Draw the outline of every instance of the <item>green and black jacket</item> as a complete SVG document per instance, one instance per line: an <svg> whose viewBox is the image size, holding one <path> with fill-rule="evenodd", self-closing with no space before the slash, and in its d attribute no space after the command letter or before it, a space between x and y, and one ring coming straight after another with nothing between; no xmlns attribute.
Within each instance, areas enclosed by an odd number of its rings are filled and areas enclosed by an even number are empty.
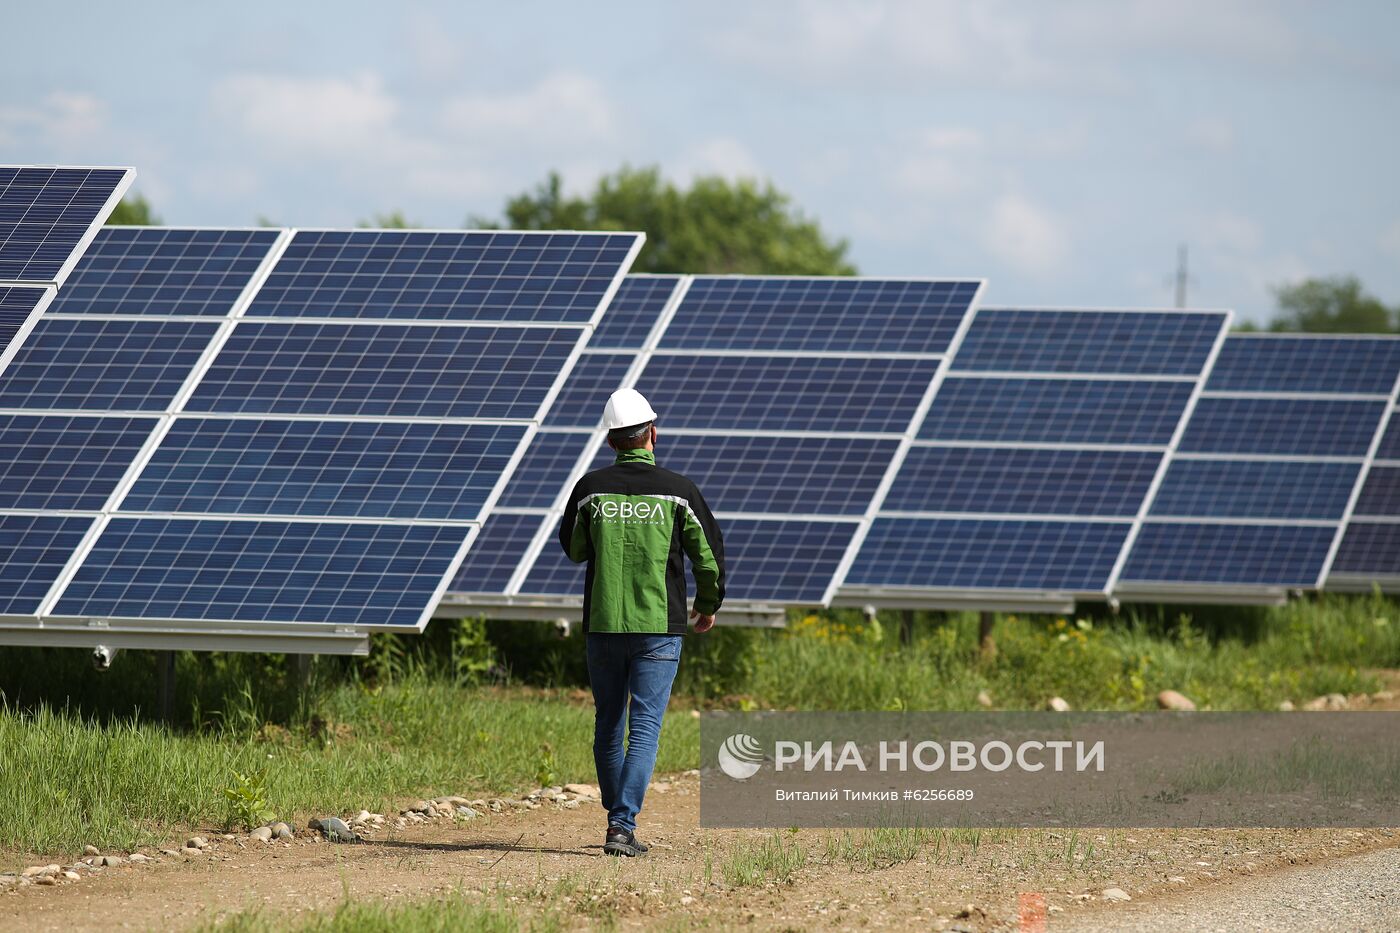
<svg viewBox="0 0 1400 933"><path fill-rule="evenodd" d="M718 525L695 484L679 474L657 467L652 451L637 449L620 452L612 466L588 473L574 486L559 530L560 543L572 561L588 562L583 610L585 631L614 633L685 634L688 616L683 554L690 559L696 585L695 609L706 616L716 614L724 597L724 567L723 544Z"/></svg>

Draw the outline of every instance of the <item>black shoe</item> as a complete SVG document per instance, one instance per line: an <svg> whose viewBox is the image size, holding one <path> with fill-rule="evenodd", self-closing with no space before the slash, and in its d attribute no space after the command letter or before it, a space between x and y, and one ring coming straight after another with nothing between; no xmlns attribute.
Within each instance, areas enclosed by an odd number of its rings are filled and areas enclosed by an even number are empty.
<svg viewBox="0 0 1400 933"><path fill-rule="evenodd" d="M603 852L608 855L624 857L634 857L646 854L648 847L638 841L634 833L619 826L608 826Z"/></svg>

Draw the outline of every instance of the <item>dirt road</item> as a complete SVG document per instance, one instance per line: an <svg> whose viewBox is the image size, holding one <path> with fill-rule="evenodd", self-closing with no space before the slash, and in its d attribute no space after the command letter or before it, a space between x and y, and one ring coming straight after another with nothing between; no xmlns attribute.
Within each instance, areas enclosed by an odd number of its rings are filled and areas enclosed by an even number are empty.
<svg viewBox="0 0 1400 933"><path fill-rule="evenodd" d="M1280 928L1274 918L1289 918L1284 929L1323 929L1400 929L1380 919L1394 905L1400 834L1386 831L1337 830L997 832L948 834L902 854L867 837L822 831L699 830L698 780L683 776L650 793L641 831L655 851L642 860L621 861L601 856L602 812L596 805L501 812L456 825L444 820L413 826L370 843L334 845L304 835L293 842L217 841L210 854L162 856L150 864L126 864L88 872L82 880L51 887L27 885L0 896L0 930L184 929L252 908L289 920L309 911L326 911L347 897L396 899L456 893L526 912L564 913L567 926L682 927L777 929L911 929L1015 930L1021 892L1042 892L1049 908L1047 931L1127 929L1161 916L1168 925L1144 929L1195 929L1187 923L1203 916L1230 929ZM778 841L793 858L786 873L765 867L761 852ZM1111 885L1131 893L1132 903L1106 904L1100 892ZM1316 881L1310 888L1288 880L1293 872ZM1242 923L1233 923L1227 907L1237 899ZM739 869L758 864L758 877L743 878ZM1388 886L1376 876L1389 871Z"/></svg>

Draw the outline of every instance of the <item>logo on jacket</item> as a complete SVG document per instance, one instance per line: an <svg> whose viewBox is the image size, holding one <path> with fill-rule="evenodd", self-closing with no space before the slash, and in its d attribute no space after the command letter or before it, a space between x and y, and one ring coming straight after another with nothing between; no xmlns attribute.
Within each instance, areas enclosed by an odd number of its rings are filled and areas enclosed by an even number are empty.
<svg viewBox="0 0 1400 933"><path fill-rule="evenodd" d="M643 501L594 500L591 504L593 517L608 520L651 522L665 519L665 510L662 503Z"/></svg>

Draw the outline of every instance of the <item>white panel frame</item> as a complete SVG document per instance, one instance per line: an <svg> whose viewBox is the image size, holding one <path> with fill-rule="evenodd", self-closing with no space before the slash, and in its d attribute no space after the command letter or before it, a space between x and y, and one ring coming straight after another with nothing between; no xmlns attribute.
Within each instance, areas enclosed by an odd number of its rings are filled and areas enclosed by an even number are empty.
<svg viewBox="0 0 1400 933"><path fill-rule="evenodd" d="M8 280L0 281L0 285L50 285L61 287L106 221L134 182L137 170L128 166L54 165L26 164L4 164L0 168L78 171L123 171L123 176L71 251L54 279Z"/></svg>

